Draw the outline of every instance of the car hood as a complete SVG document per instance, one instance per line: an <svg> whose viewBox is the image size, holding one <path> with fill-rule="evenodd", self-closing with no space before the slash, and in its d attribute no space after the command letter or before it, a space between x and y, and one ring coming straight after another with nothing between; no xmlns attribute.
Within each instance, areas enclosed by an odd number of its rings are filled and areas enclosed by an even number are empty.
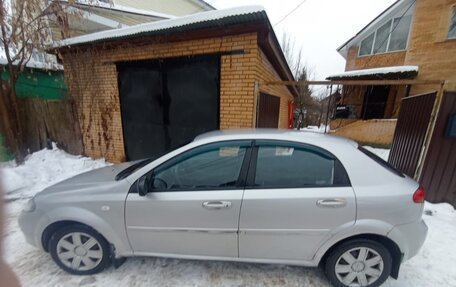
<svg viewBox="0 0 456 287"><path fill-rule="evenodd" d="M105 186L115 182L115 178L118 173L127 168L137 163L139 161L131 161L133 162L128 162L109 166L93 170L83 173L62 181L47 188L40 193L45 194L53 192L62 191L66 191L80 189L85 189L92 186Z"/></svg>

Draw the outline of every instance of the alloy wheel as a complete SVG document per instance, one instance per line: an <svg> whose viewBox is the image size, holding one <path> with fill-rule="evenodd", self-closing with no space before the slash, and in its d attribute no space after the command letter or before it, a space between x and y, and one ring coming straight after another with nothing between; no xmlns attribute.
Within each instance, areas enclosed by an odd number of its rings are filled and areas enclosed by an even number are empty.
<svg viewBox="0 0 456 287"><path fill-rule="evenodd" d="M383 258L379 254L379 253L372 249L367 247L357 247L349 250L342 254L337 260L335 266L335 273L340 282L347 286L367 286L373 283L379 279L383 272L384 266Z"/></svg>
<svg viewBox="0 0 456 287"><path fill-rule="evenodd" d="M62 237L58 242L56 248L56 253L59 260L67 267L79 271L85 271L93 269L99 265L103 258L103 250L99 241L89 234L81 232L71 232Z"/></svg>

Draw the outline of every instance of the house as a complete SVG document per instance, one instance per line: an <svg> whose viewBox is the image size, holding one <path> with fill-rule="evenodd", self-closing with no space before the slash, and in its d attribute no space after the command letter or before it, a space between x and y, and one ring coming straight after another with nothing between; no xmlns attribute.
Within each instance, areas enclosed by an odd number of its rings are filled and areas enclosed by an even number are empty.
<svg viewBox="0 0 456 287"><path fill-rule="evenodd" d="M114 0L99 1L81 0L72 2L53 0L48 9L52 12L50 18L50 25L52 32L52 39L58 40L111 29L126 27L138 24L157 21L200 12L215 10L215 8L201 0L184 0L150 1Z"/></svg>
<svg viewBox="0 0 456 287"><path fill-rule="evenodd" d="M214 10L216 9L208 3L202 0L168 0L164 1L156 0L141 1L133 0L104 0L107 2L115 6L119 6L130 7L135 9L148 10L152 10L161 13L179 16Z"/></svg>
<svg viewBox="0 0 456 287"><path fill-rule="evenodd" d="M265 11L260 5L230 9L210 11L81 36L60 41L54 51L61 57L71 97L75 103L85 154L92 157L104 157L113 162L117 162L155 156L192 140L197 135L208 130L233 128L264 127L287 128L289 124L289 109L296 93L295 89L282 86L259 86L260 81L294 80Z"/></svg>
<svg viewBox="0 0 456 287"><path fill-rule="evenodd" d="M399 0L392 5L336 50L346 59L346 72L328 77L329 80L407 80L411 79L420 80L439 80L456 81L456 0ZM340 113L336 113L336 118L331 121L331 128L338 134L346 136L362 142L384 145L391 145L402 98L438 90L438 86L433 85L393 86L388 85L380 86L349 86L345 85L341 98L337 103L337 108Z"/></svg>

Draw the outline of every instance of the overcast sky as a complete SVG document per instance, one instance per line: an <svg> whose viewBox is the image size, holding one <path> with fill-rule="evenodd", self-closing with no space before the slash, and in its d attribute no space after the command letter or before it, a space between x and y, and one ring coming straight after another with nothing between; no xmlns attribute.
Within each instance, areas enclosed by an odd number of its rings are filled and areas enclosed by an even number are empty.
<svg viewBox="0 0 456 287"><path fill-rule="evenodd" d="M210 4L219 9L248 5L263 5L274 28L280 42L284 31L294 37L297 48L301 48L307 64L313 71L315 80L321 80L332 74L344 72L345 62L343 57L337 53L336 49L355 34L396 0L307 0L292 14L280 23L276 25L284 16L300 4L303 0L206 0Z"/></svg>

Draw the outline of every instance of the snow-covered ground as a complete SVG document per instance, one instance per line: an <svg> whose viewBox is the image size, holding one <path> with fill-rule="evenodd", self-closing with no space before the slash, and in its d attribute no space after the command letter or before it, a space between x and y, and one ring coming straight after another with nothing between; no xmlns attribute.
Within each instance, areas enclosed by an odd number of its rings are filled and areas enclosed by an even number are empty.
<svg viewBox="0 0 456 287"><path fill-rule="evenodd" d="M25 200L45 187L63 179L85 171L107 165L106 161L68 155L57 149L36 152L28 158L24 165L3 164L2 172L5 189L7 190L7 214L5 246L6 260L13 268L24 286L186 286L330 286L321 271L317 269L291 266L219 262L149 258L131 258L117 270L111 268L99 274L91 276L72 276L59 269L52 261L50 256L27 244L17 225L17 217ZM456 240L456 211L448 204L435 204L426 203L424 218L429 227L429 235L420 253L402 266L399 280L389 279L384 286L408 286L412 287L447 286L456 286L456 250L453 245ZM370 149L385 158L389 150Z"/></svg>
<svg viewBox="0 0 456 287"><path fill-rule="evenodd" d="M323 125L323 124L319 126L321 127L315 126L309 126L299 129L302 131L312 132L321 133L325 133L325 131L329 132L329 126Z"/></svg>

